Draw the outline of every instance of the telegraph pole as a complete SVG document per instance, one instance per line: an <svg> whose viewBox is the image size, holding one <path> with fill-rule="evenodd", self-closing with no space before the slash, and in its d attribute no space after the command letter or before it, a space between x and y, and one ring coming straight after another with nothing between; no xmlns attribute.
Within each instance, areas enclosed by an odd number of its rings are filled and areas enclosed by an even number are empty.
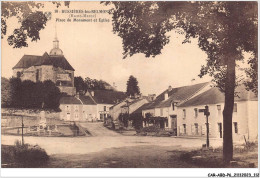
<svg viewBox="0 0 260 178"><path fill-rule="evenodd" d="M204 116L205 115L206 115L206 119L207 133L207 138L206 145L208 149L209 147L209 128L208 117L210 114L208 108L208 106L205 106Z"/></svg>
<svg viewBox="0 0 260 178"><path fill-rule="evenodd" d="M206 117L206 127L207 131L206 132L207 134L206 147L209 148L209 125L208 118L210 114L209 109L209 108L206 104L205 109L199 109L199 112L204 112L204 114Z"/></svg>
<svg viewBox="0 0 260 178"><path fill-rule="evenodd" d="M23 130L24 126L23 119L23 114L22 116L22 145L24 145L24 139Z"/></svg>

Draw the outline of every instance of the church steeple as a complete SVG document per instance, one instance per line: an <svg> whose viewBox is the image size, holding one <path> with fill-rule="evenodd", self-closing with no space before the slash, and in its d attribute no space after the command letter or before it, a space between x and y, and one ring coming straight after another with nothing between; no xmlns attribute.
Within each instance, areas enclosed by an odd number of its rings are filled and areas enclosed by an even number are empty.
<svg viewBox="0 0 260 178"><path fill-rule="evenodd" d="M55 35L53 43L53 48L50 52L50 55L63 55L63 53L61 49L59 47L59 41L57 37L57 33L56 22L55 24Z"/></svg>

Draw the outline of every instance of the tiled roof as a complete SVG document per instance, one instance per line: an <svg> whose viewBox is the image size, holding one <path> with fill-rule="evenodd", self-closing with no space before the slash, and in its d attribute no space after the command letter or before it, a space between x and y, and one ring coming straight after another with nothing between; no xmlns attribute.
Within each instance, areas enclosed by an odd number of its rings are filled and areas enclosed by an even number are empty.
<svg viewBox="0 0 260 178"><path fill-rule="evenodd" d="M99 104L116 104L116 103L121 101L127 98L126 94L124 92L109 90L94 90L94 96L92 96L95 102Z"/></svg>
<svg viewBox="0 0 260 178"><path fill-rule="evenodd" d="M95 101L93 101L93 99L91 97L87 96L81 96L83 95L79 96L79 99L78 99L74 96L65 96L60 99L60 104L77 104L82 105L80 104L89 105L96 105Z"/></svg>
<svg viewBox="0 0 260 178"><path fill-rule="evenodd" d="M82 95L78 98L84 103L82 104L89 105L96 105L96 103L91 97L87 96L82 96Z"/></svg>
<svg viewBox="0 0 260 178"><path fill-rule="evenodd" d="M225 99L224 93L221 92L218 88L214 87L197 96L179 105L179 107L195 106L199 105L216 104L220 103L224 103ZM237 97L236 95L235 100L236 101L245 101L250 100L257 101L258 99L256 95L251 91L247 91L244 86L240 86L236 88Z"/></svg>
<svg viewBox="0 0 260 178"><path fill-rule="evenodd" d="M46 52L42 55L44 56L28 55L24 55L20 60L13 68L13 69L18 68L28 68L32 66L47 65L51 65L55 67L59 67L66 70L72 70L74 71L73 67L72 67L64 56L51 56L46 53L48 52Z"/></svg>
<svg viewBox="0 0 260 178"><path fill-rule="evenodd" d="M127 103L120 107L125 107L130 106L144 99L145 98L138 98L140 99L135 99L132 101Z"/></svg>
<svg viewBox="0 0 260 178"><path fill-rule="evenodd" d="M146 103L144 104L136 110L133 112L133 114L138 113L142 113L142 110L148 109L148 106L152 103Z"/></svg>
<svg viewBox="0 0 260 178"><path fill-rule="evenodd" d="M82 104L81 101L76 98L77 97L71 96L63 96L65 97L61 97L60 102L60 104Z"/></svg>
<svg viewBox="0 0 260 178"><path fill-rule="evenodd" d="M206 83L202 83L188 86L179 87L177 88L172 88L170 91L166 90L156 97L156 99L147 105L146 104L146 108L143 109L150 109L157 108L170 107L172 102L178 102L183 101L189 98L195 94L207 85L210 83L208 82L204 82ZM164 96L167 91L168 93L168 99L166 100L164 100Z"/></svg>

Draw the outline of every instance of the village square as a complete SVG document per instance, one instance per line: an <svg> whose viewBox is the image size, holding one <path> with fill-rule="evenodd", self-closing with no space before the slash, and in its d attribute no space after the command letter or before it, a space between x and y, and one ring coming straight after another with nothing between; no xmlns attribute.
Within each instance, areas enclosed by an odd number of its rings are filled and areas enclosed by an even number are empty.
<svg viewBox="0 0 260 178"><path fill-rule="evenodd" d="M242 84L236 87L232 111L231 134L234 155L229 165L222 162L222 158L224 131L223 113L225 106L225 92L212 80L198 82L190 76L190 82L176 85L170 81L166 81L167 85L160 90L153 90L154 93L143 92L142 81L152 81L152 77L139 81L135 74L130 73L123 82L116 82L110 83L113 79L108 82L103 78L86 77L84 72L91 69L80 70L80 63L75 67L72 60L67 56L67 52L72 51L76 53L88 53L92 49L85 50L75 48L65 49L61 48L63 41L59 36L64 36L61 23L56 22L49 28L53 31L48 37L49 45L43 53L37 54L24 54L18 58L10 59L16 61L12 68L12 76L8 78L2 75L1 143L2 147L2 167L92 168L178 168L257 167L258 163L258 98L256 93ZM44 160L35 164L34 160L27 160L26 155L20 158L12 157L9 152L17 147L22 150L26 148L39 151L37 159ZM181 74L174 71L174 66L169 66L173 68L172 73L165 74L161 71L161 78L172 76L178 78L189 74L189 68ZM105 65L112 70L114 66L107 63L103 64L98 63L96 67ZM159 80L151 85L145 85L151 88L160 86ZM123 70L115 70L115 80ZM81 62L85 65L92 63L87 60ZM140 68L140 73L145 72L146 68ZM112 74L108 73L102 74L103 76ZM107 22L112 22L108 18ZM60 30L56 30L58 25ZM51 50L47 51L51 45ZM123 86L127 90L122 90Z"/></svg>

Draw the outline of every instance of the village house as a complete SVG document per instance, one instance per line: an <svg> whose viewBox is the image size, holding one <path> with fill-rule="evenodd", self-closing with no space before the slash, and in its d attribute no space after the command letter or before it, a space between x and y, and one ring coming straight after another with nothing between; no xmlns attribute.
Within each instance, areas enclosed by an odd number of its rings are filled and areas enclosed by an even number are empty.
<svg viewBox="0 0 260 178"><path fill-rule="evenodd" d="M142 107L142 113L143 117L149 119L149 122L143 122L143 127L149 126L150 121L154 124L158 124L161 128L170 130L177 134L177 108L178 104L179 104L186 101L191 98L207 90L210 88L210 84L211 83L207 82L206 83L202 83L193 85L180 87L176 88L172 88L170 85L167 90L166 90L156 97L156 99L152 102L147 104Z"/></svg>
<svg viewBox="0 0 260 178"><path fill-rule="evenodd" d="M91 97L77 94L78 95L72 96L65 96L60 99L60 107L61 111L60 114L60 118L61 120L70 121L96 121L97 119L97 106L95 102Z"/></svg>
<svg viewBox="0 0 260 178"><path fill-rule="evenodd" d="M109 90L93 90L91 91L87 91L85 95L80 94L78 93L74 96L63 96L60 100L60 106L61 112L60 117L62 120L71 121L104 121L109 115L109 108L114 105L117 101L122 101L120 100L125 99L125 95L124 92L115 91Z"/></svg>
<svg viewBox="0 0 260 178"><path fill-rule="evenodd" d="M178 136L193 136L206 137L206 117L203 112L199 112L199 109L204 109L206 105L209 107L209 111L210 113L208 121L209 123L209 136L215 138L223 138L223 118L224 100L225 98L223 94L218 88L214 87L179 105L177 111L177 120ZM237 96L235 98L235 102L233 110L233 118L232 122L233 140L238 141L243 141L244 139L253 141L257 140L258 134L258 100L254 93L246 90L242 85L236 89Z"/></svg>
<svg viewBox="0 0 260 178"><path fill-rule="evenodd" d="M95 102L96 102L97 106L97 116L98 120L105 120L110 114L110 107L123 100L126 98L126 94L124 92L111 90L94 90L90 91L87 91L85 95L88 96L92 97Z"/></svg>
<svg viewBox="0 0 260 178"><path fill-rule="evenodd" d="M56 34L53 44L53 48L48 55L46 51L42 56L34 55L24 55L19 61L13 68L13 77L19 78L23 81L26 80L30 80L34 82L42 82L48 80L50 80L55 83L58 88L59 88L61 92L67 93L69 95L76 95L76 90L74 86L74 70L65 57L64 57L63 52L59 47L59 41Z"/></svg>

